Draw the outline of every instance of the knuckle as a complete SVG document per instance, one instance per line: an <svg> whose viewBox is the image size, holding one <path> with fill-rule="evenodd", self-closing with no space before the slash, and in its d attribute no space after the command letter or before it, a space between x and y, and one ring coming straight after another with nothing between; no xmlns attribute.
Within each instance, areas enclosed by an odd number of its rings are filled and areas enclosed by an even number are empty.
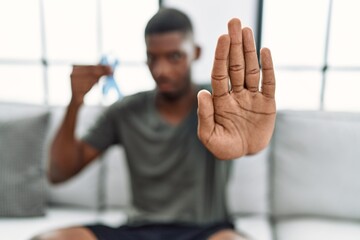
<svg viewBox="0 0 360 240"><path fill-rule="evenodd" d="M253 69L248 69L246 72L247 74L252 75L259 74L260 73L260 69L258 68L251 68Z"/></svg>
<svg viewBox="0 0 360 240"><path fill-rule="evenodd" d="M270 86L275 86L275 82L272 80L263 80L263 85Z"/></svg>
<svg viewBox="0 0 360 240"><path fill-rule="evenodd" d="M244 66L240 64L232 64L234 65L230 65L229 70L233 72L238 72L244 70Z"/></svg>
<svg viewBox="0 0 360 240"><path fill-rule="evenodd" d="M212 74L212 76L211 76L213 80L220 81L222 81L227 80L228 76L223 74Z"/></svg>
<svg viewBox="0 0 360 240"><path fill-rule="evenodd" d="M244 90L244 85L242 84L238 84L240 85L232 85L231 87L233 92L237 92L238 93Z"/></svg>
<svg viewBox="0 0 360 240"><path fill-rule="evenodd" d="M252 92L254 92L258 91L258 86L248 86L247 89Z"/></svg>

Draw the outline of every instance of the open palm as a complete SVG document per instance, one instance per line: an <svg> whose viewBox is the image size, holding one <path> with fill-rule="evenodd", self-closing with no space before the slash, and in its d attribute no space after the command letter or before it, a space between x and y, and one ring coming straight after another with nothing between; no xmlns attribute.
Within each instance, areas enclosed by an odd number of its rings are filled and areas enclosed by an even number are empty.
<svg viewBox="0 0 360 240"><path fill-rule="evenodd" d="M203 144L219 159L231 159L245 155L255 153L266 147L270 140L273 132L276 114L276 109L274 96L275 92L275 79L270 50L265 48L261 50L262 79L261 88L259 90L260 72L253 35L251 29L247 28L242 29L240 19L231 19L228 24L228 34L223 35L219 38L215 53L215 58L212 73L212 94L205 90L200 91L198 95L198 100L199 104L198 109L199 122L198 127L198 135Z"/></svg>

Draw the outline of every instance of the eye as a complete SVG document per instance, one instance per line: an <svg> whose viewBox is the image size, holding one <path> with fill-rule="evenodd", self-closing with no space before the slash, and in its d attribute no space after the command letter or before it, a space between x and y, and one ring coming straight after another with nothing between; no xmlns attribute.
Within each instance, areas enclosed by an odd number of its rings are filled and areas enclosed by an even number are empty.
<svg viewBox="0 0 360 240"><path fill-rule="evenodd" d="M180 59L184 56L179 52L173 52L175 53L171 53L169 56L169 60L173 62L178 62L176 61L182 60Z"/></svg>

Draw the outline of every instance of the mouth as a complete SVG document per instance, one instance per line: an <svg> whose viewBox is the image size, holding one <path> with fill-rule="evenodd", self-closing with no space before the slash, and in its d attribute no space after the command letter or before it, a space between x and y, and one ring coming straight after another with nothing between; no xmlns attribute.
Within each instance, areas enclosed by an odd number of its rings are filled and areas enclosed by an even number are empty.
<svg viewBox="0 0 360 240"><path fill-rule="evenodd" d="M173 86L170 81L159 81L157 84L158 89L163 92L165 92L172 91L174 87Z"/></svg>

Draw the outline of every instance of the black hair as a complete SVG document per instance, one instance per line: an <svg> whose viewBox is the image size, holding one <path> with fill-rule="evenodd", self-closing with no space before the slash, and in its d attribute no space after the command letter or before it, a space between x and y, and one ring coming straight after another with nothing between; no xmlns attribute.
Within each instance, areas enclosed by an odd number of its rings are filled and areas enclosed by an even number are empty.
<svg viewBox="0 0 360 240"><path fill-rule="evenodd" d="M151 34L156 34L169 32L174 31L179 31L185 33L185 34L189 33L193 33L193 29L192 24L189 17L184 13L176 9L172 8L162 8L149 20L145 29L145 37Z"/></svg>

